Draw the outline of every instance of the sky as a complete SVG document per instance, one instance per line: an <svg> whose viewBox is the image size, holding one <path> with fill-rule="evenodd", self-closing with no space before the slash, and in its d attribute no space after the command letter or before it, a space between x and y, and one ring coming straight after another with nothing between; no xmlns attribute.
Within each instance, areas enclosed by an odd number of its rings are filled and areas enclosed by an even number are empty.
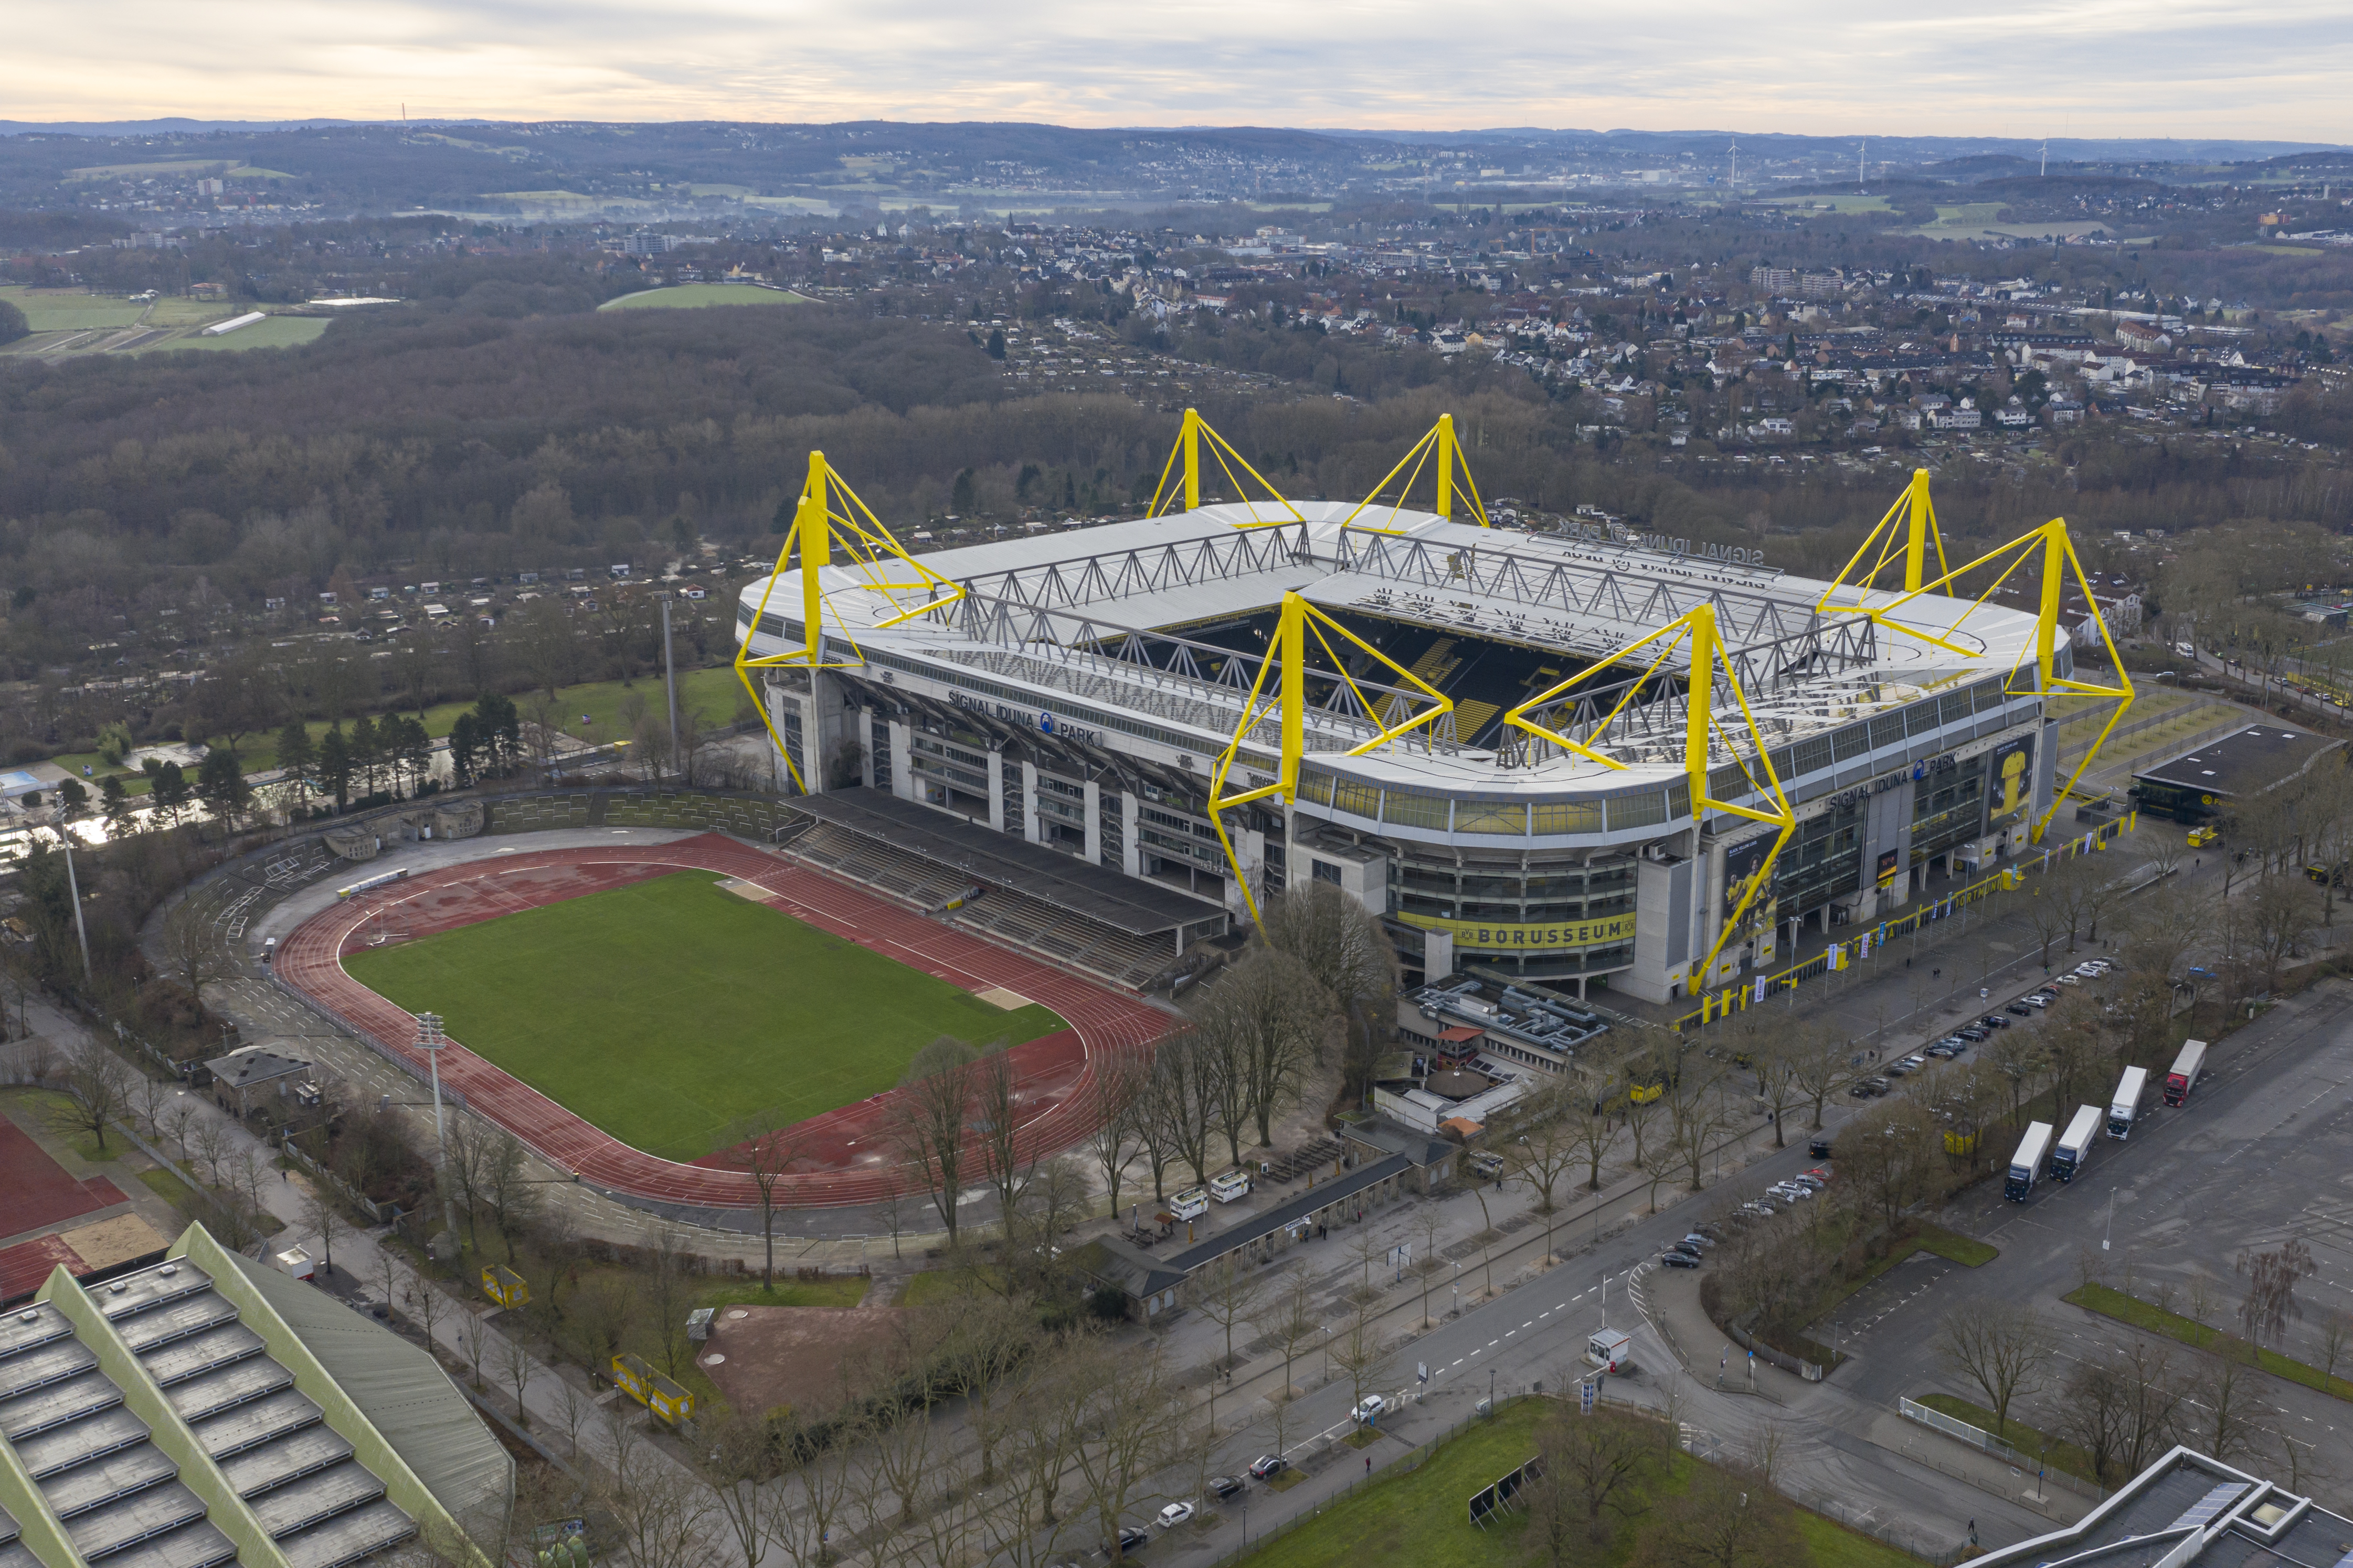
<svg viewBox="0 0 2353 1568"><path fill-rule="evenodd" d="M821 6L800 0L17 0L0 119L89 121L180 115L213 119L457 117L526 120L1000 120L1090 126L1230 124L1434 130L1506 126L1733 130L1832 135L2215 136L2353 142L2353 8L2341 0L2045 0L1937 7L1805 0L1588 7L1462 0L1409 5L1392 0L1191 0L1177 5L892 0Z"/></svg>

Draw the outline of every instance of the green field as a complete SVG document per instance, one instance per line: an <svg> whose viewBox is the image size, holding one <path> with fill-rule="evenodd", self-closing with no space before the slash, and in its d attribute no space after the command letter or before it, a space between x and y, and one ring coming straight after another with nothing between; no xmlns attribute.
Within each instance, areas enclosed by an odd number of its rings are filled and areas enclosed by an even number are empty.
<svg viewBox="0 0 2353 1568"><path fill-rule="evenodd" d="M800 304L814 302L797 293L741 284L691 283L637 292L617 297L598 307L603 310L635 309Z"/></svg>
<svg viewBox="0 0 2353 1568"><path fill-rule="evenodd" d="M914 1053L944 1034L976 1043L1029 1041L1062 1026L1040 1005L1005 1012L948 984L722 889L713 874L689 870L351 956L348 973L406 1009L438 1011L451 1037L626 1143L672 1160L691 1161L740 1140L756 1123L788 1124L892 1088Z"/></svg>
<svg viewBox="0 0 2353 1568"><path fill-rule="evenodd" d="M26 315L27 325L36 332L131 326L140 320L143 306L121 298L91 295L82 289L42 289L13 285L0 287L0 298L15 305Z"/></svg>
<svg viewBox="0 0 2353 1568"><path fill-rule="evenodd" d="M154 352L190 350L211 351L237 351L264 348L300 346L317 340L332 324L330 319L316 317L273 316L230 333L210 337L192 333L154 345Z"/></svg>
<svg viewBox="0 0 2353 1568"><path fill-rule="evenodd" d="M1470 1496L1525 1461L1535 1452L1535 1429L1551 1407L1545 1399L1523 1398L1504 1405L1491 1420L1472 1426L1441 1446L1416 1469L1380 1479L1325 1508L1309 1524L1290 1531L1241 1560L1240 1568L1356 1568L1366 1563L1409 1563L1419 1568L1481 1568L1535 1560L1523 1551L1524 1516L1507 1514L1483 1531L1467 1521ZM1902 1568L1920 1560L1800 1509L1795 1520L1810 1561L1787 1568ZM1618 1521L1615 1541L1588 1549L1574 1560L1591 1568L1618 1568L1634 1554L1644 1521ZM1685 1489L1699 1461L1678 1453L1667 1476L1641 1489L1643 1503Z"/></svg>

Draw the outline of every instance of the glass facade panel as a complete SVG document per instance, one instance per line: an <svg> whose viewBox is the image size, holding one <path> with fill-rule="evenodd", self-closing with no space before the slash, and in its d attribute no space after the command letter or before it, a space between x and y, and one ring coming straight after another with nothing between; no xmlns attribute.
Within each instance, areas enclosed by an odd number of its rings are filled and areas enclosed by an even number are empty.
<svg viewBox="0 0 2353 1568"><path fill-rule="evenodd" d="M1459 833L1518 837L1527 832L1527 807L1519 802L1462 801L1456 803L1454 830Z"/></svg>

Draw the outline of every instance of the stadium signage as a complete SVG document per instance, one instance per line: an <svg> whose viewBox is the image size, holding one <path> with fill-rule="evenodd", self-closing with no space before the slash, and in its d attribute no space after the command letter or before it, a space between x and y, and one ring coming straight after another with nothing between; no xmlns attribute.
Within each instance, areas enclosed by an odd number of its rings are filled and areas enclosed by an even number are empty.
<svg viewBox="0 0 2353 1568"><path fill-rule="evenodd" d="M992 702L958 691L950 690L949 697L956 705L975 711L990 714L1002 721L1026 728L1034 728L1045 734L1060 736L1089 744L1102 745L1102 737L1099 731L1073 724L1050 711L1022 708L1001 702Z"/></svg>
<svg viewBox="0 0 2353 1568"><path fill-rule="evenodd" d="M1407 913L1398 918L1416 927L1450 932L1458 946L1486 951L1554 951L1609 945L1634 938L1637 916L1630 914L1588 921L1540 923L1500 923L1453 920Z"/></svg>
<svg viewBox="0 0 2353 1568"><path fill-rule="evenodd" d="M1704 542L1695 546L1689 538L1671 537L1654 533L1641 535L1639 542L1643 548L1677 556L1695 556L1699 559L1745 566L1761 566L1765 564L1763 551Z"/></svg>

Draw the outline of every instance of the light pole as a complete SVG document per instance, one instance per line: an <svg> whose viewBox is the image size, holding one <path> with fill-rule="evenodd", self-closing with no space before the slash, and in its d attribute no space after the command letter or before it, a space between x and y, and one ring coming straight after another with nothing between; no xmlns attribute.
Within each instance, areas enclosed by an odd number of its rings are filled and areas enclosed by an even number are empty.
<svg viewBox="0 0 2353 1568"><path fill-rule="evenodd" d="M66 866L69 878L69 889L74 910L78 940L84 968L86 984L93 982L83 914L73 862L70 830L60 826L60 836L64 847Z"/></svg>
<svg viewBox="0 0 2353 1568"><path fill-rule="evenodd" d="M2113 1214L2117 1188L2112 1184L2105 1225L2105 1224L2102 1246L2103 1252L2109 1250L2113 1226Z"/></svg>
<svg viewBox="0 0 2353 1568"><path fill-rule="evenodd" d="M453 1248L458 1243L453 1201L448 1190L447 1171L446 1125L438 1069L438 1057L446 1041L442 1032L442 1018L430 1012L417 1015L418 1048L428 1056L437 1136L437 1173L444 1178L442 1182L446 1227Z"/></svg>

